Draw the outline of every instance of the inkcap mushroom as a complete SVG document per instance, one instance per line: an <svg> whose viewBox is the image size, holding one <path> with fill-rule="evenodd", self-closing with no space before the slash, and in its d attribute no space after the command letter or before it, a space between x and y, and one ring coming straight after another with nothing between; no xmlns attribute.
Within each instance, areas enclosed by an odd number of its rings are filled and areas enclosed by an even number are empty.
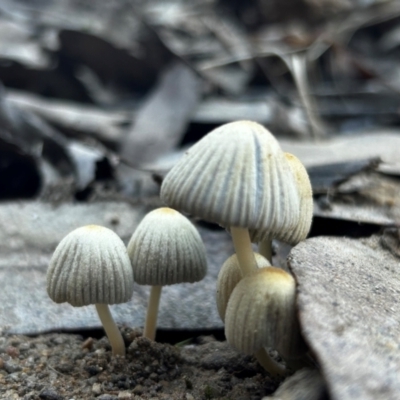
<svg viewBox="0 0 400 400"><path fill-rule="evenodd" d="M228 302L231 294L233 290L237 284L242 279L243 275L238 262L236 254L234 254L227 259L224 263L219 272L217 280L217 292L216 299L218 312L221 319L223 322L225 319L225 313ZM254 253L257 265L257 268L262 268L271 266L270 262L264 257L258 253Z"/></svg>
<svg viewBox="0 0 400 400"><path fill-rule="evenodd" d="M144 330L144 336L153 341L155 337L157 318L162 286L187 282L192 283L202 280L207 273L207 264L205 248L200 236L193 224L185 217L177 211L170 208L164 207L155 210L147 214L137 227L128 244L128 252L132 265L135 282L142 285L152 285L149 300Z"/></svg>
<svg viewBox="0 0 400 400"><path fill-rule="evenodd" d="M113 355L125 356L125 345L122 337L111 315L108 305L113 304L128 302L133 294L133 273L125 245L119 237L114 232L107 228L95 225L89 225L76 229L63 238L56 248L51 260L47 273L47 291L50 298L57 303L67 302L75 307L79 307L94 304L109 340L112 348Z"/></svg>
<svg viewBox="0 0 400 400"><path fill-rule="evenodd" d="M274 348L285 358L292 359L304 356L305 349L296 314L296 307L295 303L296 289L294 278L284 270L274 267L262 268L241 280L234 289L229 300L225 316L225 333L228 342L239 351L246 354L253 354L266 346ZM274 369L270 372L275 373Z"/></svg>
<svg viewBox="0 0 400 400"><path fill-rule="evenodd" d="M278 143L271 133L260 124L249 121L238 121L223 125L211 132L190 148L166 176L161 187L161 199L168 205L178 210L187 212L208 221L214 222L230 230L240 267L245 276L256 269L256 263L252 249L248 229L279 229L285 227L295 228L299 212L299 200L295 181L289 165Z"/></svg>

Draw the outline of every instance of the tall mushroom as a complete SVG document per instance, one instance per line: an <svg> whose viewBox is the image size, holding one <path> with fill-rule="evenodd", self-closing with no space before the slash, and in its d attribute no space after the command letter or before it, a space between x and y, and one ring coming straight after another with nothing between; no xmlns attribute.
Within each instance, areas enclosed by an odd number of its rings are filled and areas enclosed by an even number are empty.
<svg viewBox="0 0 400 400"><path fill-rule="evenodd" d="M155 335L157 318L162 286L186 282L193 283L203 279L207 271L207 265L205 248L198 232L191 222L178 211L165 207L149 212L140 223L133 234L128 245L128 251L133 269L135 282L142 285L152 285L150 294L144 331L144 336L154 341Z"/></svg>
<svg viewBox="0 0 400 400"><path fill-rule="evenodd" d="M111 344L114 355L125 355L125 345L121 335L111 315L108 305L127 302L131 299L133 288L133 273L125 245L122 241L114 232L107 228L95 225L89 225L76 229L63 238L56 248L51 260L47 273L47 291L50 298L57 303L67 302L73 306L78 307L95 304L100 319Z"/></svg>
<svg viewBox="0 0 400 400"><path fill-rule="evenodd" d="M230 229L235 249L243 275L247 275L257 268L249 236L249 229L293 229L299 218L299 198L294 178L289 165L278 143L271 133L258 123L247 121L238 121L223 125L211 132L189 149L185 155L171 170L164 179L161 189L161 198L168 205L181 211L187 212Z"/></svg>

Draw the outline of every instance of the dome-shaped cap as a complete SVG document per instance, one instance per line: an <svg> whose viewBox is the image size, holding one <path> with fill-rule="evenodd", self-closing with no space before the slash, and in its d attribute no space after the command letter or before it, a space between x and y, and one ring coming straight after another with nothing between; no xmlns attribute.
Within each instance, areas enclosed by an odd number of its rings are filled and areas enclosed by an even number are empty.
<svg viewBox="0 0 400 400"><path fill-rule="evenodd" d="M130 300L133 290L133 273L125 245L122 241L114 232L107 228L95 225L89 225L77 229L69 233L58 245L51 259L47 274L47 291L51 299L57 303L67 302L74 306L83 306L91 304L110 304L123 303Z"/></svg>
<svg viewBox="0 0 400 400"><path fill-rule="evenodd" d="M177 211L166 207L157 209L147 214L134 232L128 245L128 250L134 273L135 282L145 285L167 285L186 282L192 283L203 279L207 271L206 251L200 235L192 223Z"/></svg>
<svg viewBox="0 0 400 400"><path fill-rule="evenodd" d="M273 267L262 268L241 280L234 289L229 300L225 316L225 332L228 342L238 350L246 354L252 354L264 346L272 347L284 352L284 356L294 350L298 343L302 343L296 319L295 298L296 289L293 277L288 273L281 269Z"/></svg>
<svg viewBox="0 0 400 400"><path fill-rule="evenodd" d="M275 227L288 226L294 227L299 211L299 201L293 175L278 143L271 133L258 123L247 121L239 121L223 125L212 131L193 146L188 151L166 176L161 187L161 199L170 206L227 227L231 226L255 229L265 226Z"/></svg>
<svg viewBox="0 0 400 400"><path fill-rule="evenodd" d="M231 294L235 287L242 278L243 276L238 261L236 254L234 254L227 259L224 263L219 272L217 280L217 292L216 299L218 312L220 317L223 322L225 317L226 308ZM267 267L271 265L269 261L259 253L254 253L255 258L256 262L258 268L262 268Z"/></svg>
<svg viewBox="0 0 400 400"><path fill-rule="evenodd" d="M298 158L289 153L284 153L295 179L300 201L299 208L299 217L294 228L285 227L282 229L273 231L267 227L260 229L250 231L251 240L254 242L259 242L263 240L268 240L272 237L287 243L294 245L303 240L305 240L310 230L313 216L313 199L311 183L306 169Z"/></svg>

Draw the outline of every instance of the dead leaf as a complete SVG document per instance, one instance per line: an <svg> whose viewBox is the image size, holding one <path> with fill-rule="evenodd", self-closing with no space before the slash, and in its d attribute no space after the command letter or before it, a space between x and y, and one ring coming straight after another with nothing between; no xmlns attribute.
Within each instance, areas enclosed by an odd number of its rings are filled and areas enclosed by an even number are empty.
<svg viewBox="0 0 400 400"><path fill-rule="evenodd" d="M400 304L398 297L400 290L400 282L398 278L399 262L391 253L380 246L378 237L361 240L341 238L320 237L306 240L292 249L289 258L289 264L298 284L298 302L300 322L306 340L319 363L328 387L329 396L333 400L397 400L400 389L398 374L400 367L400 350L398 344L398 338L400 334Z"/></svg>
<svg viewBox="0 0 400 400"><path fill-rule="evenodd" d="M155 89L139 110L135 118L132 129L122 141L120 148L122 158L132 166L141 166L152 161L176 147L182 138L200 97L200 83L195 73L182 63L178 62L166 69Z"/></svg>

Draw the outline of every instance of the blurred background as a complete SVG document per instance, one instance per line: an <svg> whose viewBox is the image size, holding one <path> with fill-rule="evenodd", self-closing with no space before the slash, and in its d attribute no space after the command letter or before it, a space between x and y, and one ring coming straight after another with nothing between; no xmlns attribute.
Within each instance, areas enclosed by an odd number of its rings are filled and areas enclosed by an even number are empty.
<svg viewBox="0 0 400 400"><path fill-rule="evenodd" d="M0 279L4 286L0 299L3 305L0 315L0 328L24 333L98 326L97 316L90 310L71 311L68 305L56 306L49 300L45 290L45 275L50 257L59 241L72 230L82 225L94 223L112 228L126 243L145 212L161 205L159 190L163 177L187 148L214 128L224 123L241 119L257 121L269 128L278 139L283 149L296 155L305 164L311 179L315 199L314 220L310 236L329 235L363 237L400 224L400 2L396 0L202 0L169 0L161 1L117 0L104 2L99 0L0 0ZM222 329L214 302L215 280L221 265L233 251L226 231L201 221L195 221L208 249L209 273L205 281L195 287L167 288L160 316L160 329ZM137 286L131 305L116 310L117 322L141 327L148 290ZM274 265L285 266L289 246L276 244ZM182 308L175 314L176 303ZM204 293L214 294L205 300Z"/></svg>
<svg viewBox="0 0 400 400"><path fill-rule="evenodd" d="M94 196L122 194L134 198L157 195L157 184L182 150L220 124L239 119L255 120L267 126L290 151L293 143L323 143L327 140L369 133L381 134L368 141L385 147L392 142L384 134L398 130L400 103L400 2L387 0L254 0L158 1L0 0L0 13L0 199L33 198L86 201ZM304 154L300 151L299 156L306 164L341 161L340 157L327 158L326 151L317 163L309 151ZM357 147L352 149L355 158L366 160L381 155L369 150L359 155ZM385 170L398 171L393 165Z"/></svg>
<svg viewBox="0 0 400 400"><path fill-rule="evenodd" d="M0 283L0 338L13 333L36 335L49 331L86 332L86 336L103 337L98 318L91 306L73 310L69 304L55 305L46 293L46 270L55 247L67 233L84 224L99 224L113 229L126 244L145 212L160 206L159 191L162 179L187 148L217 126L240 119L259 121L277 137L283 150L295 154L307 168L314 192L314 217L310 236L337 236L307 241L292 251L300 262L291 266L304 294L320 288L303 308L302 323L330 387L347 387L348 398L339 390L336 398L397 399L399 365L398 280L381 272L397 273L400 239L400 0L0 0ZM229 236L221 227L192 219L206 244L209 268L206 278L197 284L174 285L163 289L156 340L173 343L210 333L223 340L223 325L215 306L216 277L223 262L234 252ZM142 327L149 288L136 285L131 302L111 308L114 317L121 326ZM274 241L274 265L285 267L290 246ZM378 241L366 252L366 237L383 232ZM369 344L381 358L380 364L370 357ZM371 308L380 318L367 318ZM358 387L372 391L369 398ZM313 251L314 242L325 244ZM358 320L362 329L354 330ZM347 334L355 332L353 341Z"/></svg>

